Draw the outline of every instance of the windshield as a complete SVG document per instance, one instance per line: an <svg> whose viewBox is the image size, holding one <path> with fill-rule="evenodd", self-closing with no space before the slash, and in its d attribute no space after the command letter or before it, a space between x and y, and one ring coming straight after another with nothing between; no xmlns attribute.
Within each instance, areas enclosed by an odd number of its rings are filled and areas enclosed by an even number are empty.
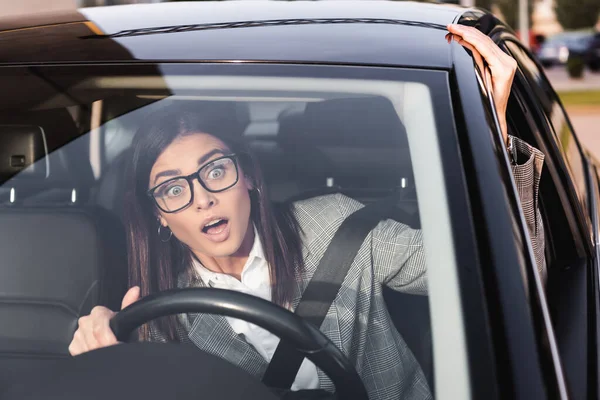
<svg viewBox="0 0 600 400"><path fill-rule="evenodd" d="M433 359L425 274L426 265L421 233L421 207L436 208L438 237L448 230L440 162L433 151L438 135L454 135L452 124L440 127L440 114L450 115L450 104L435 108L434 101L449 102L445 72L397 70L393 78L360 78L364 73L349 75L341 68L317 78L295 70L288 74L239 73L245 69L173 65L105 66L18 68L2 71L0 83L7 94L0 99L1 226L11 232L2 243L3 265L2 295L15 300L11 311L21 315L10 331L1 331L3 351L30 351L51 356L65 355L78 319L99 304L118 311L125 291L133 284L142 285L142 295L173 287L208 286L251 293L292 309L300 299L299 290L306 285L341 221L360 208L392 198L394 204L360 250L345 282L321 328L335 344L348 352L368 390L374 391L382 378L390 392L412 399L411 390L432 393ZM249 327L230 318L201 333L193 330L202 324L192 315L176 321L198 347L226 358L231 357L201 338L240 335L252 348L243 364L252 374L261 370L275 349ZM241 251L227 247L239 238L241 249L249 238L243 273L234 277L211 269L211 260ZM290 271L294 283L273 285L273 269L296 260L304 272ZM298 378L298 387L310 387L317 378L328 389L332 383L309 365ZM169 337L158 323L139 334L144 338ZM453 260L450 243L441 241L432 255ZM451 261L441 261L440 268L452 269ZM290 245L279 254L278 247Z"/></svg>

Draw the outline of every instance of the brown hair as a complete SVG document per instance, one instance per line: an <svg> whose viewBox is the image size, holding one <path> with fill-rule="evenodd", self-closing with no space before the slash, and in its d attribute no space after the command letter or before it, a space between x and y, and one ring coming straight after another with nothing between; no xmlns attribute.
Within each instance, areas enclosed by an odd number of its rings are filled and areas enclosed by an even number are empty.
<svg viewBox="0 0 600 400"><path fill-rule="evenodd" d="M273 206L269 199L258 163L242 140L224 129L233 116L212 111L184 112L166 108L150 117L138 130L132 142L132 154L126 177L127 187L125 195L125 221L127 233L130 286L139 285L143 296L177 287L177 277L191 268L192 254L185 244L173 237L167 242L162 242L157 232L156 206L147 195L150 172L157 158L177 137L201 132L210 134L220 139L236 154L240 154L239 161L243 171L253 183L255 190L250 191L251 205L251 218L256 227L263 245L270 272L273 302L282 306L290 305L295 287L295 274L303 265L299 227L289 205ZM170 340L177 341L177 317L171 316L154 321L142 327L139 332L141 340L151 340L151 329L156 329Z"/></svg>

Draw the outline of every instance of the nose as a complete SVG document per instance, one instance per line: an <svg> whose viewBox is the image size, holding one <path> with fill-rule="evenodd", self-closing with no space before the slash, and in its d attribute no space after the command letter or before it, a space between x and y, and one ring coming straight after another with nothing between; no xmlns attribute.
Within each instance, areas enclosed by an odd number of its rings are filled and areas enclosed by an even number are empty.
<svg viewBox="0 0 600 400"><path fill-rule="evenodd" d="M206 190L197 180L193 180L194 200L194 204L197 209L203 209L205 210L210 208L216 204L217 200L215 194Z"/></svg>

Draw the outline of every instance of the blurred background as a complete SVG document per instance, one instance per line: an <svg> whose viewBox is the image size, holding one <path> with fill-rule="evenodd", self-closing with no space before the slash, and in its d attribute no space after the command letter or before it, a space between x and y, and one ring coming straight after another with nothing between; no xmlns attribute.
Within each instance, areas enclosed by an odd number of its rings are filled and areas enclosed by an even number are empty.
<svg viewBox="0 0 600 400"><path fill-rule="evenodd" d="M470 7L480 7L489 10L512 27L544 67L548 77L559 94L570 116L576 132L582 141L600 158L600 86L600 0L425 0L429 2L452 3ZM38 12L49 12L87 7L142 3L155 3L181 0L0 0L0 7L3 16L13 16Z"/></svg>

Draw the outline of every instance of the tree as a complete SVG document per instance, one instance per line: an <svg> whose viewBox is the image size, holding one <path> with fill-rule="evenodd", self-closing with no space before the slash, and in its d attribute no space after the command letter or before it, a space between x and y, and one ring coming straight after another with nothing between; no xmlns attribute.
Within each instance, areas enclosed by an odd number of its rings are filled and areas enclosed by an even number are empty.
<svg viewBox="0 0 600 400"><path fill-rule="evenodd" d="M492 0L475 0L475 6L481 8L485 9L489 11L491 10L493 2Z"/></svg>
<svg viewBox="0 0 600 400"><path fill-rule="evenodd" d="M556 0L556 11L558 20L565 30L571 30L585 28L591 28L597 23L600 12L600 0Z"/></svg>
<svg viewBox="0 0 600 400"><path fill-rule="evenodd" d="M495 0L494 2L500 9L504 17L504 21L513 29L517 30L519 26L519 0ZM531 27L532 21L532 13L534 0L528 0L528 10L529 24ZM566 1L573 1L571 0L563 0ZM597 0L590 0L593 1L599 1Z"/></svg>

